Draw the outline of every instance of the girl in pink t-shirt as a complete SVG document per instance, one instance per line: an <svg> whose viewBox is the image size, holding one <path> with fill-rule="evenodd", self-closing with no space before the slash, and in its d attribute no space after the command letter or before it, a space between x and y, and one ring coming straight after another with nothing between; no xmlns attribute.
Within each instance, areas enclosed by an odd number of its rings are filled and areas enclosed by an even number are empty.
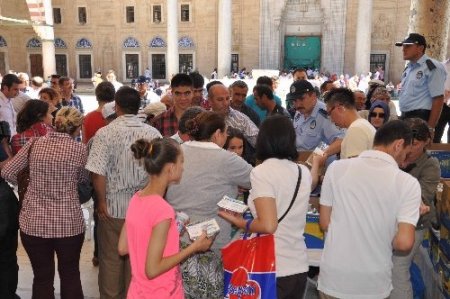
<svg viewBox="0 0 450 299"><path fill-rule="evenodd" d="M213 240L207 238L205 233L185 249L179 251L179 234L177 228L174 209L164 200L163 196L169 184L179 182L183 171L183 155L179 144L171 138L153 139L151 143L143 139L136 141L131 147L134 157L142 162L146 171L150 174L149 182L146 187L135 194L129 204L124 225L119 239L118 250L121 255L129 254L130 258L132 277L128 291L127 298L184 298L181 275L178 264L194 253L206 251L211 245Z"/></svg>

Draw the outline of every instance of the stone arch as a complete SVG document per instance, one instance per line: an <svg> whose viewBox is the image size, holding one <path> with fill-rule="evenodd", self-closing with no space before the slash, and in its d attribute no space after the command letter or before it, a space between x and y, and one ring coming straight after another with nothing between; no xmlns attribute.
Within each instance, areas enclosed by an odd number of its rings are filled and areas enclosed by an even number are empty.
<svg viewBox="0 0 450 299"><path fill-rule="evenodd" d="M139 48L140 46L139 41L133 37L128 37L124 40L123 45L126 48Z"/></svg>
<svg viewBox="0 0 450 299"><path fill-rule="evenodd" d="M151 48L162 48L166 47L166 43L164 39L162 37L158 36L156 36L150 41L149 46Z"/></svg>
<svg viewBox="0 0 450 299"><path fill-rule="evenodd" d="M188 36L182 36L179 40L178 42L178 46L181 48L193 48L195 45L192 39Z"/></svg>
<svg viewBox="0 0 450 299"><path fill-rule="evenodd" d="M66 49L67 47L67 46L64 40L60 38L55 38L54 43L55 48Z"/></svg>
<svg viewBox="0 0 450 299"><path fill-rule="evenodd" d="M5 39L4 40L3 36L0 36L0 47L7 47L7 43Z"/></svg>
<svg viewBox="0 0 450 299"><path fill-rule="evenodd" d="M83 38L79 39L76 43L76 48L87 49L89 49L93 47L91 42L86 38Z"/></svg>
<svg viewBox="0 0 450 299"><path fill-rule="evenodd" d="M42 46L41 42L38 38L34 37L29 40L28 41L26 47L29 48L41 48Z"/></svg>

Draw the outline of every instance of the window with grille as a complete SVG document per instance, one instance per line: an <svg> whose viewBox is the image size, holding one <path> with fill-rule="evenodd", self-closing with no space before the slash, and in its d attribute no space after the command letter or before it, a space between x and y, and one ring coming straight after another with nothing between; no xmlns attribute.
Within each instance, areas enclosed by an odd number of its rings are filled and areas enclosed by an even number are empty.
<svg viewBox="0 0 450 299"><path fill-rule="evenodd" d="M64 54L57 54L55 55L56 69L56 73L62 76L67 76L67 56Z"/></svg>
<svg viewBox="0 0 450 299"><path fill-rule="evenodd" d="M190 9L189 4L182 4L181 7L181 21L184 22L189 22L190 20Z"/></svg>
<svg viewBox="0 0 450 299"><path fill-rule="evenodd" d="M53 8L53 20L54 24L61 24L62 19L61 16L61 9L59 8Z"/></svg>
<svg viewBox="0 0 450 299"><path fill-rule="evenodd" d="M374 74L378 71L382 70L383 72L386 68L387 56L387 54L371 54L370 57L370 71L373 75Z"/></svg>
<svg viewBox="0 0 450 299"><path fill-rule="evenodd" d="M152 54L152 78L155 79L165 79L166 77L166 71L165 54Z"/></svg>
<svg viewBox="0 0 450 299"><path fill-rule="evenodd" d="M87 14L86 7L78 7L78 20L80 24L84 24L87 23Z"/></svg>
<svg viewBox="0 0 450 299"><path fill-rule="evenodd" d="M188 74L189 73L193 70L193 55L191 54L179 54L179 72Z"/></svg>
<svg viewBox="0 0 450 299"><path fill-rule="evenodd" d="M79 55L79 69L80 73L79 75L81 79L91 79L92 75L91 55L89 54L83 54Z"/></svg>
<svg viewBox="0 0 450 299"><path fill-rule="evenodd" d="M126 9L126 22L129 23L134 23L135 21L134 6L127 6Z"/></svg>
<svg viewBox="0 0 450 299"><path fill-rule="evenodd" d="M238 73L239 71L239 54L232 54L231 57L231 71L234 73Z"/></svg>
<svg viewBox="0 0 450 299"><path fill-rule="evenodd" d="M162 10L161 5L154 5L153 8L153 14L152 12L153 18L153 23L160 23L162 20Z"/></svg>
<svg viewBox="0 0 450 299"><path fill-rule="evenodd" d="M126 54L125 56L126 70L126 79L130 80L133 79L137 78L139 75L139 55L137 54Z"/></svg>

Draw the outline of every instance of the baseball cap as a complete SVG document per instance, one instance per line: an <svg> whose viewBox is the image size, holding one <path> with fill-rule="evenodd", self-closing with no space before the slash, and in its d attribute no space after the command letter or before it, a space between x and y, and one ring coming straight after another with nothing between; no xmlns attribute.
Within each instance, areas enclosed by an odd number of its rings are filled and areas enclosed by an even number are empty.
<svg viewBox="0 0 450 299"><path fill-rule="evenodd" d="M397 42L396 41L395 46L410 45L416 44L418 45L422 45L426 47L426 40L424 36L417 33L411 33L401 42Z"/></svg>
<svg viewBox="0 0 450 299"><path fill-rule="evenodd" d="M140 75L136 81L137 84L148 83L150 82L150 80L144 76L141 75L141 77Z"/></svg>
<svg viewBox="0 0 450 299"><path fill-rule="evenodd" d="M295 100L303 96L305 93L314 91L314 88L310 82L306 80L298 80L294 82L293 82L290 87L290 91L291 92L286 95L286 99L289 101Z"/></svg>

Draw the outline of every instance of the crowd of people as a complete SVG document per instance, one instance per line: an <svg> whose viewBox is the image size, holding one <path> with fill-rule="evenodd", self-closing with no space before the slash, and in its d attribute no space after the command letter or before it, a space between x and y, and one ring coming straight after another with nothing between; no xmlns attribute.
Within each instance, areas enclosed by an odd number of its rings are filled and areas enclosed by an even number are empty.
<svg viewBox="0 0 450 299"><path fill-rule="evenodd" d="M221 251L236 235L236 230L274 235L278 298L304 298L309 267L303 236L311 191L320 192L320 227L327 232L318 281L320 298L412 298L409 265L423 237L423 233L436 219L433 200L440 175L438 160L427 155L426 149L433 139L444 97L445 68L425 55L426 40L418 34L412 34L400 43L405 59L410 61L403 78L399 95L400 109L399 114L380 73L368 82L365 89L352 89L350 85L337 86L337 80L327 80L317 86L309 79L311 70L297 69L292 72L293 80L285 97L281 98L276 94L277 77L260 76L251 90L244 80L237 80L227 86L226 81L212 80L207 85L199 73L173 75L167 94L159 94L150 88L148 76L140 76L133 87L120 86L113 72L108 72L107 81L97 80L95 90L99 107L86 115L80 98L74 94L73 79L51 75L50 86L40 89L30 100L21 86L25 83L13 73L3 76L0 93L1 185L0 216L0 298L15 298L18 268L16 255L18 230L33 269L33 298L54 298L55 252L58 260L62 298L83 298L79 264L85 229L80 203L80 184L91 182L95 207L95 248L93 264L99 267L98 285L101 298L223 298L224 287ZM190 224L215 218L221 231L213 237L204 233L195 241L191 240L177 217L180 212L188 215ZM218 209L217 204L225 195L242 200L249 206L252 218ZM304 153L309 154L319 147L323 153L315 152L306 164L299 158ZM20 205L6 180L19 188ZM418 86L429 91L418 92Z"/></svg>

